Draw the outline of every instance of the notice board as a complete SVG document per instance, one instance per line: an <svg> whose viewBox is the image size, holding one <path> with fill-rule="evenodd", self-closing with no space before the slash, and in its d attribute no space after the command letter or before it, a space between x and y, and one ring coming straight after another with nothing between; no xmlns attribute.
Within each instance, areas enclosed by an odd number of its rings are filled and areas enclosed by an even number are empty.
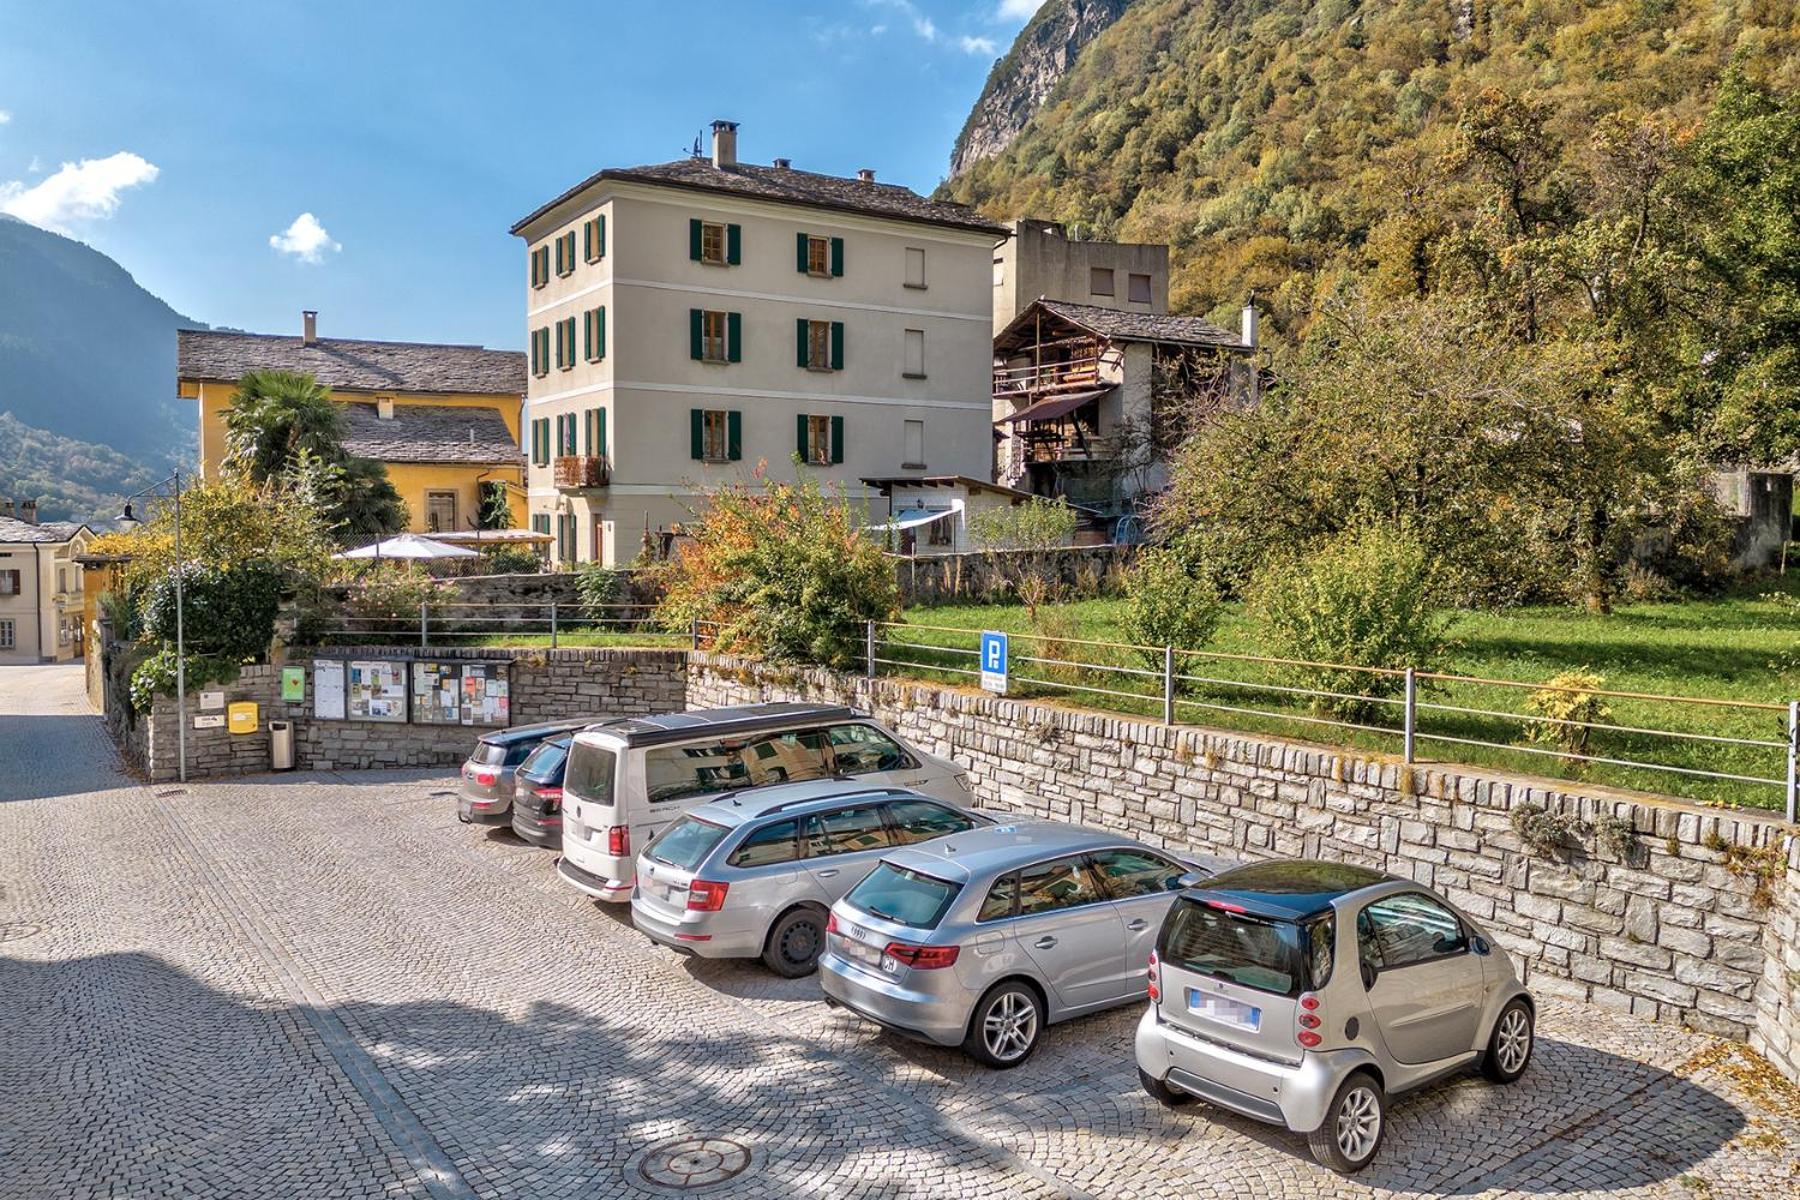
<svg viewBox="0 0 1800 1200"><path fill-rule="evenodd" d="M347 663L347 715L349 719L401 723L408 721L406 679L407 663L403 661L379 660L353 661Z"/></svg>
<svg viewBox="0 0 1800 1200"><path fill-rule="evenodd" d="M324 720L342 720L346 718L345 663L340 660L314 660L313 667L314 693L314 718Z"/></svg>
<svg viewBox="0 0 1800 1200"><path fill-rule="evenodd" d="M496 726L509 724L509 682L506 663L415 661L412 665L412 719L415 723Z"/></svg>

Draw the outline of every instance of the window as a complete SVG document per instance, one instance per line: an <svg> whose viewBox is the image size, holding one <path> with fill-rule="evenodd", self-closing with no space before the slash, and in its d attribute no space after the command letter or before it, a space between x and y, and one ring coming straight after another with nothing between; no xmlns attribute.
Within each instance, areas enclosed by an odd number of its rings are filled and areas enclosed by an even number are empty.
<svg viewBox="0 0 1800 1200"><path fill-rule="evenodd" d="M590 456L603 456L607 453L606 440L606 409L601 407L587 409L584 416L584 453Z"/></svg>
<svg viewBox="0 0 1800 1200"><path fill-rule="evenodd" d="M828 465L835 461L841 461L832 437L833 427L841 418L803 414L798 417L799 431L799 442L797 449L802 461L818 465Z"/></svg>
<svg viewBox="0 0 1800 1200"><path fill-rule="evenodd" d="M853 724L829 727L827 738L834 754L836 774L848 775L913 769L916 765L911 756L883 732L868 725Z"/></svg>
<svg viewBox="0 0 1800 1200"><path fill-rule="evenodd" d="M567 276L573 273L576 267L576 233L572 230L556 238L556 271L559 276Z"/></svg>
<svg viewBox="0 0 1800 1200"><path fill-rule="evenodd" d="M749 833L728 858L728 865L735 867L758 867L790 862L798 860L798 822L793 820L772 823Z"/></svg>
<svg viewBox="0 0 1800 1200"><path fill-rule="evenodd" d="M823 777L826 772L824 744L816 730L773 735L753 741L727 740L645 750L644 763L646 794L653 803L738 789L764 783Z"/></svg>
<svg viewBox="0 0 1800 1200"><path fill-rule="evenodd" d="M868 805L812 815L805 819L803 834L807 857L812 858L886 848L894 844L883 819L880 806Z"/></svg>
<svg viewBox="0 0 1800 1200"><path fill-rule="evenodd" d="M695 360L711 362L741 362L741 317L740 313L690 309L690 355Z"/></svg>
<svg viewBox="0 0 1800 1200"><path fill-rule="evenodd" d="M796 234L796 268L800 273L819 278L841 277L844 273L844 239L837 237L821 237L802 232Z"/></svg>
<svg viewBox="0 0 1800 1200"><path fill-rule="evenodd" d="M1076 907L1105 899L1085 855L1075 855L1024 868L1018 874L1019 902L1018 911L1021 916Z"/></svg>
<svg viewBox="0 0 1800 1200"><path fill-rule="evenodd" d="M602 306L585 311L583 315L583 353L587 361L594 362L604 359L606 351L606 309Z"/></svg>
<svg viewBox="0 0 1800 1200"><path fill-rule="evenodd" d="M532 250L529 257L530 267L530 283L533 288L542 288L547 284L550 276L549 249L548 245L541 245Z"/></svg>
<svg viewBox="0 0 1800 1200"><path fill-rule="evenodd" d="M428 532L452 532L457 530L457 494L453 491L427 491L425 496L426 506L426 523Z"/></svg>
<svg viewBox="0 0 1800 1200"><path fill-rule="evenodd" d="M1403 967L1463 953L1468 949L1467 939L1456 916L1434 900L1420 893L1403 893L1371 902L1358 918L1359 952L1369 961L1384 969Z"/></svg>
<svg viewBox="0 0 1800 1200"><path fill-rule="evenodd" d="M0 570L0 596L15 596L21 594L21 572L15 568L10 570Z"/></svg>
<svg viewBox="0 0 1800 1200"><path fill-rule="evenodd" d="M1114 273L1112 268L1095 267L1090 269L1090 294L1098 296L1114 296Z"/></svg>
<svg viewBox="0 0 1800 1200"><path fill-rule="evenodd" d="M559 562L570 563L577 560L577 519L574 514L560 514L557 520L557 553Z"/></svg>
<svg viewBox="0 0 1800 1200"><path fill-rule="evenodd" d="M537 418L531 422L531 460L534 465L542 466L548 464L551 453L551 439L549 418Z"/></svg>
<svg viewBox="0 0 1800 1200"><path fill-rule="evenodd" d="M904 333L904 354L903 377L911 379L922 379L926 378L925 365L925 335L923 330L906 329Z"/></svg>
<svg viewBox="0 0 1800 1200"><path fill-rule="evenodd" d="M565 456L575 455L577 451L578 414L571 412L557 417L557 433L554 453Z"/></svg>
<svg viewBox="0 0 1800 1200"><path fill-rule="evenodd" d="M583 240L583 252L585 260L590 263L596 262L605 256L606 222L605 214L601 214L585 221L582 228Z"/></svg>
<svg viewBox="0 0 1800 1200"><path fill-rule="evenodd" d="M1017 914L1018 875L1015 871L1004 876L993 884L977 915L977 922L1003 919Z"/></svg>
<svg viewBox="0 0 1800 1200"><path fill-rule="evenodd" d="M926 465L924 450L924 420L903 420L903 468L923 469Z"/></svg>
<svg viewBox="0 0 1800 1200"><path fill-rule="evenodd" d="M728 833L727 827L700 820L692 816L682 816L664 832L652 840L645 850L646 857L684 871L694 871Z"/></svg>
<svg viewBox="0 0 1800 1200"><path fill-rule="evenodd" d="M719 224L702 223L702 248L701 261L714 264L723 264L725 260L725 227Z"/></svg>
<svg viewBox="0 0 1800 1200"><path fill-rule="evenodd" d="M740 414L736 411L693 409L692 414L692 436L691 457L699 461L717 462L736 461L741 458Z"/></svg>
<svg viewBox="0 0 1800 1200"><path fill-rule="evenodd" d="M929 930L937 927L961 890L960 885L883 861L847 895L846 901L855 908L915 929Z"/></svg>
<svg viewBox="0 0 1800 1200"><path fill-rule="evenodd" d="M894 845L905 845L968 830L976 826L970 818L941 805L921 800L902 800L889 803L888 813L894 827Z"/></svg>
<svg viewBox="0 0 1800 1200"><path fill-rule="evenodd" d="M15 622L10 619L0 620L0 650L9 650L16 648L16 629Z"/></svg>
<svg viewBox="0 0 1800 1200"><path fill-rule="evenodd" d="M827 238L809 236L807 240L807 273L816 276L830 276L830 242Z"/></svg>
<svg viewBox="0 0 1800 1200"><path fill-rule="evenodd" d="M804 318L796 318L796 365L806 369L822 371L842 370L844 362L845 331L843 323L811 320Z"/></svg>
<svg viewBox="0 0 1800 1200"><path fill-rule="evenodd" d="M591 801L611 806L614 796L617 761L613 751L576 740L572 743L564 777L564 792L580 800ZM546 533L548 517L544 516Z"/></svg>
<svg viewBox="0 0 1800 1200"><path fill-rule="evenodd" d="M1167 916L1157 950L1160 959L1174 967L1227 980L1276 995L1293 996L1302 990L1301 930L1296 924L1230 912L1202 902L1179 898Z"/></svg>
<svg viewBox="0 0 1800 1200"><path fill-rule="evenodd" d="M1093 857L1094 865L1109 894L1115 899L1127 899L1177 890L1181 878L1187 873L1187 869L1168 859L1140 850L1119 849L1097 852Z"/></svg>
<svg viewBox="0 0 1800 1200"><path fill-rule="evenodd" d="M531 369L533 374L540 377L547 375L550 369L550 333L548 327L540 327L531 334Z"/></svg>
<svg viewBox="0 0 1800 1200"><path fill-rule="evenodd" d="M558 368L564 370L571 370L576 365L575 342L575 317L569 317L556 323L555 361Z"/></svg>
<svg viewBox="0 0 1800 1200"><path fill-rule="evenodd" d="M820 730L812 729L764 736L744 744L744 756L752 786L821 778L829 774L828 752L824 735Z"/></svg>
<svg viewBox="0 0 1800 1200"><path fill-rule="evenodd" d="M933 546L952 546L954 538L953 517L946 517L932 521L926 526L927 532L927 544Z"/></svg>
<svg viewBox="0 0 1800 1200"><path fill-rule="evenodd" d="M741 260L741 226L704 221L697 219L690 219L690 259L712 265L738 265Z"/></svg>
<svg viewBox="0 0 1800 1200"><path fill-rule="evenodd" d="M905 273L904 286L908 288L921 289L926 288L925 267L925 252L923 248L907 247L905 251Z"/></svg>
<svg viewBox="0 0 1800 1200"><path fill-rule="evenodd" d="M1128 277L1128 298L1130 302L1147 304L1152 301L1151 278L1148 274L1132 273Z"/></svg>
<svg viewBox="0 0 1800 1200"><path fill-rule="evenodd" d="M551 515L544 513L532 514L531 523L533 531L540 534L547 535L551 534Z"/></svg>

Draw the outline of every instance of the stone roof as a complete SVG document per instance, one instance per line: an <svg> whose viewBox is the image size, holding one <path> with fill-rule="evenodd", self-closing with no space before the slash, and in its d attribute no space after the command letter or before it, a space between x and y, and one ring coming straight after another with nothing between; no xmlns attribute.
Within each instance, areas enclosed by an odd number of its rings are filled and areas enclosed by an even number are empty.
<svg viewBox="0 0 1800 1200"><path fill-rule="evenodd" d="M523 454L500 413L492 408L437 405L394 404L392 419L381 419L375 404L351 403L343 405L346 421L345 450L351 455L389 463L458 463L517 466L523 464Z"/></svg>
<svg viewBox="0 0 1800 1200"><path fill-rule="evenodd" d="M603 169L517 222L510 231L516 234L549 211L598 182L616 180L727 194L786 204L864 214L881 218L953 227L1005 237L1008 229L964 205L931 199L902 186L822 174L790 168L741 163L725 168L715 167L709 158L693 157L660 164Z"/></svg>
<svg viewBox="0 0 1800 1200"><path fill-rule="evenodd" d="M45 522L34 524L9 517L0 517L0 543L46 543L61 544L69 541L85 527L80 522Z"/></svg>
<svg viewBox="0 0 1800 1200"><path fill-rule="evenodd" d="M1188 344L1247 350L1239 336L1201 317L1133 312L1044 298L1036 302L1046 311L1073 323L1092 333L1112 340Z"/></svg>
<svg viewBox="0 0 1800 1200"><path fill-rule="evenodd" d="M523 352L494 350L474 346L321 338L309 346L296 336L197 330L178 331L178 378L235 383L250 371L277 370L309 374L325 387L357 390L447 394L465 393L523 395L526 389L527 361Z"/></svg>

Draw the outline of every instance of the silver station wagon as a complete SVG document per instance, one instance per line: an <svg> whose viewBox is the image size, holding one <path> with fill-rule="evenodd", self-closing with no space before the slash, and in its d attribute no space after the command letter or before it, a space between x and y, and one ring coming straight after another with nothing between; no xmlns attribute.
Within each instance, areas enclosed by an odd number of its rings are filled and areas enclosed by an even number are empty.
<svg viewBox="0 0 1800 1200"><path fill-rule="evenodd" d="M963 1049L979 1061L997 1068L1017 1067L1035 1051L1046 1025L1145 997L1147 963L1163 918L1180 887L1205 877L1204 868L1116 834L1050 822L985 827L889 853L833 909L819 975L827 1000L902 1034Z"/></svg>
<svg viewBox="0 0 1800 1200"><path fill-rule="evenodd" d="M988 817L908 789L872 787L865 781L838 778L748 789L702 805L679 817L649 844L637 862L632 911L635 926L654 941L700 957L760 957L771 970L790 979L813 972L823 945L830 906L866 875L881 855L893 849L996 823Z"/></svg>
<svg viewBox="0 0 1800 1200"><path fill-rule="evenodd" d="M1308 1135L1314 1157L1338 1172L1353 1172L1373 1160L1385 1130L1386 1098L1477 1063L1493 1082L1511 1082L1526 1070L1533 1048L1535 1005L1507 958L1467 916L1421 884L1362 867L1313 860L1254 864L1220 874L1174 901L1150 963L1151 1003L1137 1030L1135 1053L1144 1090L1167 1105L1195 1098Z"/></svg>

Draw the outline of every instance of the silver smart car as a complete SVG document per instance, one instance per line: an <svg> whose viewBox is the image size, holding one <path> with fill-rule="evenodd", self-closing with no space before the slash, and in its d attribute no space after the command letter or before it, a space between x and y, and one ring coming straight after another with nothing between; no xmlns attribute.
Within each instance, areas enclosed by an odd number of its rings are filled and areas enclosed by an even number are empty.
<svg viewBox="0 0 1800 1200"><path fill-rule="evenodd" d="M757 957L778 974L792 979L813 972L824 942L829 907L865 876L882 854L901 847L996 823L991 818L909 789L871 786L866 780L838 778L752 788L694 808L668 826L638 856L631 914L638 929L657 942L699 957Z"/></svg>
<svg viewBox="0 0 1800 1200"><path fill-rule="evenodd" d="M1143 1088L1158 1101L1173 1105L1192 1097L1306 1134L1315 1157L1338 1172L1354 1172L1373 1160L1385 1130L1385 1098L1476 1063L1493 1082L1509 1083L1525 1071L1533 1049L1535 1006L1508 959L1468 917L1431 890L1405 879L1358 866L1312 861L1279 861L1236 868L1183 893L1167 913L1149 969L1151 1003L1137 1030L1135 1052Z"/></svg>
<svg viewBox="0 0 1800 1200"><path fill-rule="evenodd" d="M1204 878L1195 865L1119 835L1052 822L985 827L890 853L833 908L819 975L827 1000L898 1032L944 1045L959 1045L976 1060L997 1068L1017 1067L1034 1052L1045 1025L1144 997L1146 965L1165 912L1182 885Z"/></svg>

